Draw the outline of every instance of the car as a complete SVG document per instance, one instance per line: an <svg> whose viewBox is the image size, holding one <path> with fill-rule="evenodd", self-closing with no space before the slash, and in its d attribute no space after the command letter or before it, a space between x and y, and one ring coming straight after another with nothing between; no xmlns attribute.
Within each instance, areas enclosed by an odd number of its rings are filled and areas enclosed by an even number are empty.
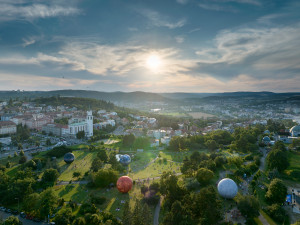
<svg viewBox="0 0 300 225"><path fill-rule="evenodd" d="M7 209L4 207L0 207L1 212L2 211L5 211Z"/></svg>
<svg viewBox="0 0 300 225"><path fill-rule="evenodd" d="M33 221L36 222L40 222L42 221L38 218L33 218Z"/></svg>
<svg viewBox="0 0 300 225"><path fill-rule="evenodd" d="M20 215L22 218L25 218L26 216L27 215L23 212L21 212Z"/></svg>
<svg viewBox="0 0 300 225"><path fill-rule="evenodd" d="M7 213L11 213L11 209L8 209L8 208L4 211Z"/></svg>
<svg viewBox="0 0 300 225"><path fill-rule="evenodd" d="M18 215L19 214L18 210L12 210L12 214L14 215Z"/></svg>

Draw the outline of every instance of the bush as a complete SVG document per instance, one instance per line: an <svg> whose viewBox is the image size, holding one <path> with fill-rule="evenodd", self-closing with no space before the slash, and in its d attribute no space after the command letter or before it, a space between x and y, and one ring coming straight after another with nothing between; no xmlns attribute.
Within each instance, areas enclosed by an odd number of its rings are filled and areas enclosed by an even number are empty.
<svg viewBox="0 0 300 225"><path fill-rule="evenodd" d="M50 150L45 154L50 157L54 157L58 158L63 157L66 153L71 152L73 151L69 148L63 145L63 146L56 147L51 150Z"/></svg>
<svg viewBox="0 0 300 225"><path fill-rule="evenodd" d="M73 172L73 178L81 176L81 173L79 172Z"/></svg>
<svg viewBox="0 0 300 225"><path fill-rule="evenodd" d="M285 210L278 204L272 204L271 206L267 206L265 209L265 212L272 218L276 221L280 223L281 225L284 221L286 223L284 224L289 224L289 217Z"/></svg>
<svg viewBox="0 0 300 225"><path fill-rule="evenodd" d="M110 169L101 169L97 172L92 174L92 181L94 185L94 186L99 187L107 187L112 183L114 183L115 184L119 176L118 172L114 170Z"/></svg>
<svg viewBox="0 0 300 225"><path fill-rule="evenodd" d="M92 204L96 204L101 205L105 203L106 199L105 197L100 197L92 195L93 196L90 196L91 199L90 200Z"/></svg>

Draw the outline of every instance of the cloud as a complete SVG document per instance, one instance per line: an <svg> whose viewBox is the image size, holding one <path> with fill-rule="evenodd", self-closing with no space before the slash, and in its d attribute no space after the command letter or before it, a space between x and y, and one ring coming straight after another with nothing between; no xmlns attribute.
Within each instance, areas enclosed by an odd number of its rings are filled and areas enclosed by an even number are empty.
<svg viewBox="0 0 300 225"><path fill-rule="evenodd" d="M184 42L184 37L182 36L176 36L175 39L178 44L179 42L179 44Z"/></svg>
<svg viewBox="0 0 300 225"><path fill-rule="evenodd" d="M148 9L141 9L137 10L140 14L144 16L151 21L151 25L159 27L166 27L170 29L173 29L183 27L186 23L186 19L183 18L176 21L171 21L171 19L166 16L164 16L155 11Z"/></svg>
<svg viewBox="0 0 300 225"><path fill-rule="evenodd" d="M214 41L215 47L201 50L196 52L199 57L199 70L201 69L214 75L219 74L219 76L228 77L232 77L236 76L242 72L248 71L246 72L252 71L253 76L257 76L264 77L272 75L274 79L284 76L296 76L300 72L299 68L300 62L300 50L298 46L300 45L300 24L296 24L291 26L266 28L267 27L255 28L241 28L234 30L224 30L217 35Z"/></svg>
<svg viewBox="0 0 300 225"><path fill-rule="evenodd" d="M233 12L237 12L237 10L230 6L225 6L217 4L205 3L199 3L198 6L203 9L207 10L216 11L220 11Z"/></svg>
<svg viewBox="0 0 300 225"><path fill-rule="evenodd" d="M189 0L176 0L177 3L182 4L187 4Z"/></svg>
<svg viewBox="0 0 300 225"><path fill-rule="evenodd" d="M50 1L47 3L33 3L30 1L2 1L0 9L0 21L6 21L22 19L28 20L32 20L40 18L45 18L61 16L66 16L78 14L80 10L72 6L66 5L63 4L55 1Z"/></svg>
<svg viewBox="0 0 300 225"><path fill-rule="evenodd" d="M258 0L215 0L213 1L222 2L232 2L242 4L248 4L253 5L260 6L263 4Z"/></svg>
<svg viewBox="0 0 300 225"><path fill-rule="evenodd" d="M26 47L35 43L37 41L35 39L31 38L26 39L26 38L21 39L25 42L21 45L24 47Z"/></svg>

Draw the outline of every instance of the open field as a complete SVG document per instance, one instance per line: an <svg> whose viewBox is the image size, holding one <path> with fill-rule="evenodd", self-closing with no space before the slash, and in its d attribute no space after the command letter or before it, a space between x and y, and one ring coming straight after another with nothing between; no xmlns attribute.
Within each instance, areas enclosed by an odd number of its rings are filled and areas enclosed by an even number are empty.
<svg viewBox="0 0 300 225"><path fill-rule="evenodd" d="M80 172L82 177L83 176L85 172L89 171L90 168L93 160L97 156L97 152L79 151L72 151L75 156L75 160L74 162L70 164L66 164L63 159L63 157L58 159L58 165L61 173L58 179L61 180L65 181L74 180L72 177L74 172Z"/></svg>
<svg viewBox="0 0 300 225"><path fill-rule="evenodd" d="M86 185L72 184L64 185L55 186L55 191L58 197L63 198L66 202L71 200L81 204L87 202L91 195L99 197L105 197L106 201L101 205L96 205L100 210L110 212L115 216L121 218L122 216L124 205L121 201L129 201L130 207L134 207L135 200L143 197L140 191L140 186L135 185L131 191L126 194L121 193L115 188L108 189L104 188L97 188L91 189L86 187ZM153 207L150 207L152 214L154 210ZM120 210L116 210L118 207ZM153 217L153 214L150 216Z"/></svg>
<svg viewBox="0 0 300 225"><path fill-rule="evenodd" d="M189 112L191 113L187 113L192 117L194 118L192 119L202 119L200 118L206 119L210 117L214 117L216 116L211 114L200 112Z"/></svg>
<svg viewBox="0 0 300 225"><path fill-rule="evenodd" d="M169 116L180 117L188 117L190 116L185 113L179 112L161 112L157 114L162 115Z"/></svg>
<svg viewBox="0 0 300 225"><path fill-rule="evenodd" d="M288 153L288 157L290 165L289 166L285 171L286 179L289 179L296 182L300 182L300 153L298 152L293 152L289 151Z"/></svg>

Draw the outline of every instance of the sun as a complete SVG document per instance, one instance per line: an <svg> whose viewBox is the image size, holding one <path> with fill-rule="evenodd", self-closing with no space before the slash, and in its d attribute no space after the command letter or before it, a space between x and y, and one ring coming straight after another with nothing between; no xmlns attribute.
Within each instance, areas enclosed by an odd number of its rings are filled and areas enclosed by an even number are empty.
<svg viewBox="0 0 300 225"><path fill-rule="evenodd" d="M147 59L146 63L148 68L152 70L156 70L160 67L161 63L161 60L159 56L157 55L153 55L155 54L151 55L147 58Z"/></svg>

